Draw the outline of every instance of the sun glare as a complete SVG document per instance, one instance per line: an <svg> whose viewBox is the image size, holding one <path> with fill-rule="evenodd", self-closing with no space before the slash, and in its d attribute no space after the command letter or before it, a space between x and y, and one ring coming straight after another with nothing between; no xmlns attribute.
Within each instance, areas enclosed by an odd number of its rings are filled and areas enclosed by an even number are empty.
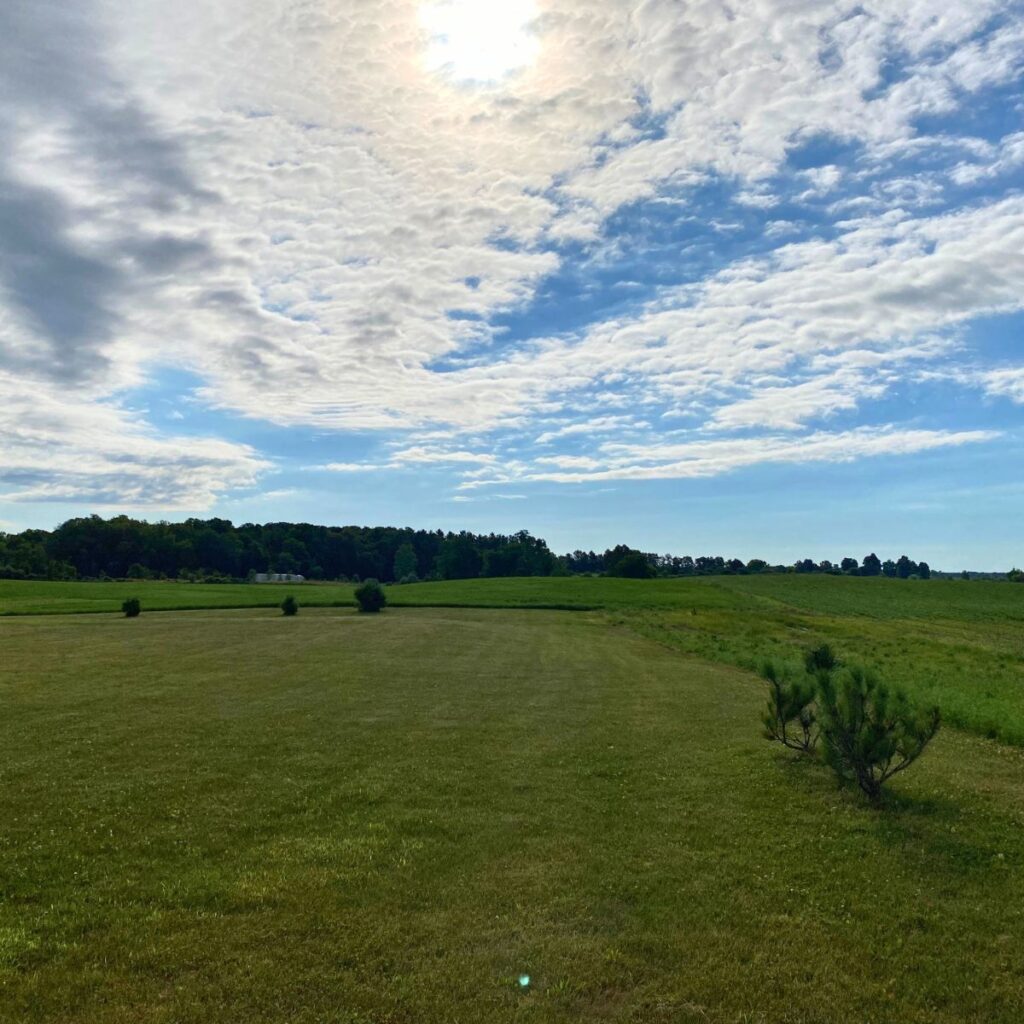
<svg viewBox="0 0 1024 1024"><path fill-rule="evenodd" d="M433 0L423 4L420 10L421 21L429 36L427 63L430 70L448 74L455 80L463 82L493 83L533 62L539 47L539 41L530 26L537 13L534 0Z"/></svg>

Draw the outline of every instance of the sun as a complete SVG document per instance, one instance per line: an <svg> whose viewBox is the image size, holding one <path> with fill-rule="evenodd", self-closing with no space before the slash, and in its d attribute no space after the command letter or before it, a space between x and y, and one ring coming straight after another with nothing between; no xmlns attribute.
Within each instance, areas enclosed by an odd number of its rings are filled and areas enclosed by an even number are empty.
<svg viewBox="0 0 1024 1024"><path fill-rule="evenodd" d="M485 84L498 82L510 74L525 67L535 59L540 43L530 26L537 15L535 0L430 0L420 6L420 20L429 37L426 60L429 70L443 73L460 82Z"/></svg>

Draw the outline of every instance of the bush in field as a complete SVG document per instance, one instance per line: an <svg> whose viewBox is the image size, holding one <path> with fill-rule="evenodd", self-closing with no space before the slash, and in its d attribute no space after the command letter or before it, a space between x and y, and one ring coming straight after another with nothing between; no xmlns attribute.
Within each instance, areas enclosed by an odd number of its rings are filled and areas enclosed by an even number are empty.
<svg viewBox="0 0 1024 1024"><path fill-rule="evenodd" d="M917 708L902 691L888 687L869 671L858 667L852 667L836 677L829 673L818 675L818 710L825 761L843 781L854 781L871 800L877 801L887 780L908 767L921 755L940 727L939 708L924 710Z"/></svg>
<svg viewBox="0 0 1024 1024"><path fill-rule="evenodd" d="M122 611L126 617L131 618L138 617L141 612L141 601L137 598L133 597L125 600L122 604Z"/></svg>
<svg viewBox="0 0 1024 1024"><path fill-rule="evenodd" d="M815 707L816 688L814 679L806 675L798 675L785 666L780 666L769 660L761 664L760 673L769 686L769 696L767 705L762 717L765 737L781 743L788 748L807 754L813 754L819 735Z"/></svg>
<svg viewBox="0 0 1024 1024"><path fill-rule="evenodd" d="M284 616L294 616L298 614L299 606L296 600L293 596L290 595L285 597L280 606Z"/></svg>
<svg viewBox="0 0 1024 1024"><path fill-rule="evenodd" d="M823 644L806 652L804 660L806 671L811 675L816 676L820 673L825 672L830 673L836 669L840 664L829 644Z"/></svg>
<svg viewBox="0 0 1024 1024"><path fill-rule="evenodd" d="M364 613L379 613L386 604L387 599L383 588L376 579L368 579L355 589L354 595L360 611Z"/></svg>

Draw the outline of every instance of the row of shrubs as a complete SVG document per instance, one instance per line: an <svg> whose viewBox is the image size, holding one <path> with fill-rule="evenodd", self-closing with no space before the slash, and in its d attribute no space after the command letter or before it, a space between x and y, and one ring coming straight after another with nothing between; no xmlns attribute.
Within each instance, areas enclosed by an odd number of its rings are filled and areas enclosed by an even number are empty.
<svg viewBox="0 0 1024 1024"><path fill-rule="evenodd" d="M385 590L377 580L370 579L363 582L354 592L355 600L360 612L367 613L379 613L386 606L387 600ZM131 618L138 617L141 613L141 603L139 599L133 597L125 600L122 604L122 611L126 617ZM289 595L282 602L280 606L283 614L287 616L298 615L299 605L295 598Z"/></svg>
<svg viewBox="0 0 1024 1024"><path fill-rule="evenodd" d="M940 729L940 709L917 707L902 690L888 686L871 671L856 665L843 666L827 644L807 652L802 668L766 660L760 670L769 687L769 698L763 717L765 738L780 743L804 757L817 757L820 744L822 758L842 782L855 782L872 802L879 802L885 782L906 769L921 755Z"/></svg>

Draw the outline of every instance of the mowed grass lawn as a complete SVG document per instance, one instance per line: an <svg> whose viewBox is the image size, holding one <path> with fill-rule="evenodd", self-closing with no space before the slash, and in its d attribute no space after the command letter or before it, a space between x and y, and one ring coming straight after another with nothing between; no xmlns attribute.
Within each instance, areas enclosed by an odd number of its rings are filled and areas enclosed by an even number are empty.
<svg viewBox="0 0 1024 1024"><path fill-rule="evenodd" d="M866 663L925 703L939 705L947 723L1011 744L1024 746L1024 586L1009 583L949 580L915 581L824 576L766 575L640 581L590 577L463 580L388 587L388 600L395 607L469 607L600 610L613 622L681 652L750 669L765 657L798 661L809 646L829 642L846 661ZM353 605L352 586L344 584L300 585L207 585L160 582L78 583L0 581L0 615L81 611L114 612L126 596L139 596L145 615L154 610L194 607L277 607L284 596L292 593L304 607Z"/></svg>
<svg viewBox="0 0 1024 1024"><path fill-rule="evenodd" d="M893 802L882 812L837 789L822 767L794 763L758 737L762 688L747 672L695 660L593 614L394 608L379 617L306 609L294 620L260 610L7 619L0 626L0 1020L24 1022L268 1022L354 1024L533 1021L712 1022L1019 1022L1024 1016L1024 751L947 729L924 758L893 785Z"/></svg>

